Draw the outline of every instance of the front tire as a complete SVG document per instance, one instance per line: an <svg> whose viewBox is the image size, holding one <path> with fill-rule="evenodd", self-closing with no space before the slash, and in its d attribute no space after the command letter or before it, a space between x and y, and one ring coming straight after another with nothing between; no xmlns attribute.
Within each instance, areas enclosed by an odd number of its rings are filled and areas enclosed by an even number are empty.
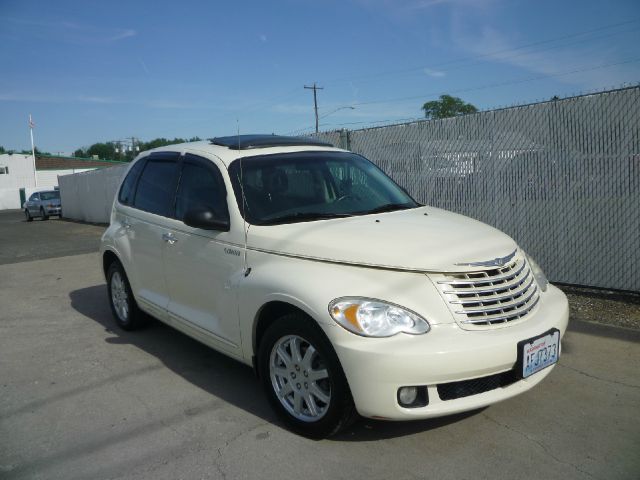
<svg viewBox="0 0 640 480"><path fill-rule="evenodd" d="M127 277L122 266L118 261L114 261L110 265L107 271L107 282L109 303L113 315L118 326L127 331L134 330L142 325L142 313L139 309L133 296L131 288Z"/></svg>
<svg viewBox="0 0 640 480"><path fill-rule="evenodd" d="M27 222L31 222L33 221L33 217L30 214L29 210L27 209L25 209L25 214L26 220Z"/></svg>
<svg viewBox="0 0 640 480"><path fill-rule="evenodd" d="M271 406L290 429L302 435L312 438L324 438L332 435L349 425L355 417L355 409L346 378L331 343L317 325L308 317L299 313L294 313L283 316L268 328L260 344L258 355L258 364L261 380Z"/></svg>

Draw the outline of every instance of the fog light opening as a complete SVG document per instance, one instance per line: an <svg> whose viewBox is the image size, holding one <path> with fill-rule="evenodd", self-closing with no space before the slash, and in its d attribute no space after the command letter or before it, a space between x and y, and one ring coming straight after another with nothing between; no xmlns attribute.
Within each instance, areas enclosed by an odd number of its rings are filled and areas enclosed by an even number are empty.
<svg viewBox="0 0 640 480"><path fill-rule="evenodd" d="M397 399L400 406L406 408L416 408L426 406L428 402L427 390L426 386L406 386L398 389L397 395Z"/></svg>

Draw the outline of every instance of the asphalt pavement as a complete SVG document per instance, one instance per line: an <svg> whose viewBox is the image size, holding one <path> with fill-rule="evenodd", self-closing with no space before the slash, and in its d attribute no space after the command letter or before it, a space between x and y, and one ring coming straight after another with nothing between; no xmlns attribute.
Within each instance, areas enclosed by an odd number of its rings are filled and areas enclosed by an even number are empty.
<svg viewBox="0 0 640 480"><path fill-rule="evenodd" d="M108 307L105 286L95 250L102 227L54 221L6 226L0 213L0 251L13 250L15 262L0 261L0 379L0 479L251 479L255 478L434 479L638 479L640 473L640 331L572 320L564 341L560 363L544 382L523 395L475 412L438 419L408 423L361 420L343 434L327 440L313 441L292 435L276 420L251 370L156 321L141 331L127 332L116 329ZM38 259L38 241L12 231L27 226L49 230L20 230L40 238L40 231L59 235L48 250L52 258ZM66 242L75 242L93 252L68 256Z"/></svg>

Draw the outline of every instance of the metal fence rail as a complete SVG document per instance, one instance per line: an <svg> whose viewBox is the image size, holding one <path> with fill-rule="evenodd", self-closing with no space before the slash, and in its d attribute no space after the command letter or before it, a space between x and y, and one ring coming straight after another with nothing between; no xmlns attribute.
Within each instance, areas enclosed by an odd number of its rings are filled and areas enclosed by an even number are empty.
<svg viewBox="0 0 640 480"><path fill-rule="evenodd" d="M509 234L540 263L553 281L607 288L640 291L640 86L612 91L486 112L449 119L425 121L359 130L320 133L318 137L363 155L372 160L422 203L461 213L488 223Z"/></svg>

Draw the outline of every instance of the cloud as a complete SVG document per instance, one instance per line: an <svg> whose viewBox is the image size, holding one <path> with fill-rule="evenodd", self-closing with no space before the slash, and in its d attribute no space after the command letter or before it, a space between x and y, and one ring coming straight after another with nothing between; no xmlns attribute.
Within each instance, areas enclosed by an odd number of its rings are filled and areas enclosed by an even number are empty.
<svg viewBox="0 0 640 480"><path fill-rule="evenodd" d="M586 89L615 85L628 80L638 73L638 69L633 64L599 68L599 66L606 65L622 59L616 49L596 48L581 41L568 44L556 43L540 48L523 48L518 45L526 42L514 40L501 30L485 25L475 34L465 25L459 24L451 32L459 47L470 53L478 56L480 61L490 61L504 64L543 76L548 76L558 81L579 86ZM575 74L566 74L573 70L585 70Z"/></svg>
<svg viewBox="0 0 640 480"><path fill-rule="evenodd" d="M446 76L446 73L442 71L432 69L428 68L424 68L424 73L430 77L439 78Z"/></svg>
<svg viewBox="0 0 640 480"><path fill-rule="evenodd" d="M109 41L116 41L135 36L138 35L136 31L132 29L126 29L116 34L109 39Z"/></svg>
<svg viewBox="0 0 640 480"><path fill-rule="evenodd" d="M268 40L266 35L264 34L260 34L259 36L259 40L260 39L262 43L266 43L267 41Z"/></svg>
<svg viewBox="0 0 640 480"><path fill-rule="evenodd" d="M82 23L82 24L66 20L60 21L43 21L19 18L7 18L6 22L10 25L18 27L17 31L49 41L63 41L68 43L79 44L93 43L94 44L105 44L117 42L137 35L137 31L129 28L111 27L100 26ZM36 27L26 29L22 27Z"/></svg>

